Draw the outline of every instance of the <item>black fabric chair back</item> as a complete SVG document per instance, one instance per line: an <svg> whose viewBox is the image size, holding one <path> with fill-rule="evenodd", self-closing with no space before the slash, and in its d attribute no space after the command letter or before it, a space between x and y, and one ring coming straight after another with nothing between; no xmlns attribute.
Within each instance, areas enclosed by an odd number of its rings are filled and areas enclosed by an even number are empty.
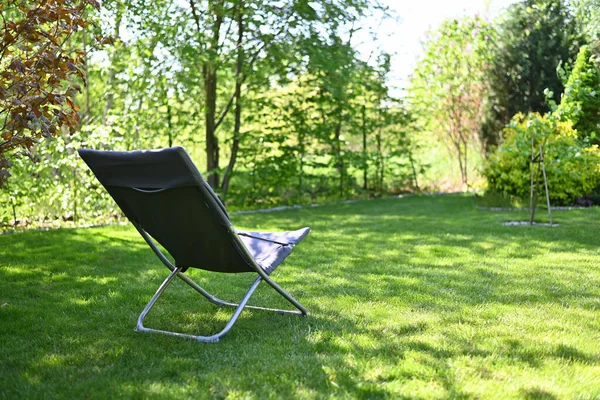
<svg viewBox="0 0 600 400"><path fill-rule="evenodd" d="M204 180L187 153L180 146L161 150L121 152L82 149L78 152L130 221L150 235L168 251L175 260L176 266L186 268L192 267L212 271L233 273L254 271L250 263L244 256L233 236L231 224L223 206L210 187Z"/></svg>

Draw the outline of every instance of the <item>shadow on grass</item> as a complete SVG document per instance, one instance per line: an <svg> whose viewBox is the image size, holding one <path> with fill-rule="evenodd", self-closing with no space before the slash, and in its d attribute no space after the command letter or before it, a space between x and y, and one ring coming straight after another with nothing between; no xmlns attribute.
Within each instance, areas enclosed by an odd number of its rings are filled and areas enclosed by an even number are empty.
<svg viewBox="0 0 600 400"><path fill-rule="evenodd" d="M581 280L581 262L566 263L576 249L582 260L597 260L597 240L583 227L590 218L566 215L560 230L536 230L498 226L504 215L472 210L468 198L411 198L289 211L266 216L245 215L235 219L245 228L282 229L309 224L314 231L273 276L312 312L308 319L245 310L235 327L218 345L207 345L169 337L132 332L139 313L168 272L132 228L109 228L27 233L0 237L0 304L0 342L10 344L0 346L0 398L21 394L27 397L111 397L118 393L124 397L286 397L418 398L427 396L425 388L432 386L438 397L467 398L476 397L463 387L455 363L463 360L503 358L509 367L525 365L535 370L552 360L558 363L600 365L599 355L564 343L546 343L538 337L516 337L502 330L488 334L508 314L537 307L565 307L590 311L600 310L598 274L589 273L586 281ZM221 329L231 314L231 309L218 309L180 281L171 286L146 320L151 327L204 335ZM230 300L240 299L253 279L249 274L222 275L190 270L190 275L214 294ZM266 286L260 288L250 303L285 308L286 302ZM530 399L554 395L540 386L522 386L519 394ZM494 381L495 371L479 365L476 374Z"/></svg>

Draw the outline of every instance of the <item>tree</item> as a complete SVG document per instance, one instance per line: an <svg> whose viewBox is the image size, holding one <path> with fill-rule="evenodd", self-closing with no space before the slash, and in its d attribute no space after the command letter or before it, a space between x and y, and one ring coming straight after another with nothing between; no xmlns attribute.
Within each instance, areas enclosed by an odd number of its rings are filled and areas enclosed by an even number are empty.
<svg viewBox="0 0 600 400"><path fill-rule="evenodd" d="M241 138L240 131L242 123L243 97L242 86L249 77L258 77L262 85L270 85L269 79L265 79L255 66L269 64L267 70L284 76L294 72L284 67L296 58L280 51L293 43L320 32L327 32L331 38L337 36L330 32L336 32L342 24L354 21L373 5L369 0L351 1L344 0L308 2L304 1L292 1L276 3L252 0L237 0L230 3L223 0L215 5L209 1L207 7L203 26L195 5L194 0L189 0L195 23L196 33L200 36L209 26L208 53L202 68L205 90L205 122L208 182L215 187L220 186L225 196L235 166ZM222 182L219 181L220 147L216 132L231 108L234 103L234 121L229 162L224 174ZM217 82L219 67L226 63L228 54L235 54L233 92L217 117L216 106L218 100ZM237 33L226 39L231 29L227 28L223 42L219 43L226 20L230 20L229 27L233 24L237 25ZM342 123L343 111L339 106L335 113L338 119L336 130L338 138ZM337 167L343 180L343 158L337 156ZM333 150L339 155L340 149L334 145Z"/></svg>
<svg viewBox="0 0 600 400"><path fill-rule="evenodd" d="M568 64L572 63L583 40L574 17L562 0L524 0L510 6L497 25L492 67L489 72L490 92L487 120L484 129L485 142L488 147L497 145L500 141L503 127L510 122L514 114L532 112L545 113L551 110L546 101L545 90L552 92L554 102L559 102L564 89L563 84L556 71L560 63Z"/></svg>
<svg viewBox="0 0 600 400"><path fill-rule="evenodd" d="M600 51L600 0L570 0L570 5L573 9L582 31L585 35L587 40L592 48L592 52L596 54Z"/></svg>
<svg viewBox="0 0 600 400"><path fill-rule="evenodd" d="M74 101L74 95L82 89L76 82L81 81L85 84L84 63L84 55L82 51L70 48L69 40L74 33L88 26L84 13L89 4L99 10L99 3L94 0L65 0L24 2L17 0L10 0L0 3L0 17L2 24L0 31L0 103L0 185L1 188L10 175L8 171L11 165L10 159L18 153L30 154L31 149L39 139L52 137L63 129L74 132L79 120L78 112L79 108Z"/></svg>
<svg viewBox="0 0 600 400"><path fill-rule="evenodd" d="M485 75L489 61L488 45L489 25L479 17L447 21L435 32L431 35L425 45L425 54L418 63L409 88L409 97L416 115L419 115L429 129L438 135L458 162L463 185L468 187L469 150L480 136L486 90Z"/></svg>
<svg viewBox="0 0 600 400"><path fill-rule="evenodd" d="M211 182L226 200L237 205L258 203L318 201L321 196L354 196L360 171L372 175L376 165L389 165L377 151L377 137L386 151L386 134L377 122L384 112L386 68L363 64L349 39L351 29L364 29L358 17L377 8L377 1L336 0L267 2L256 0L196 0L175 2L167 0L104 0L98 21L103 33L115 37L113 45L100 52L89 51L86 77L91 81L73 102L81 105L82 118L76 135L63 135L51 145L37 146L32 155L41 162L29 168L27 163L16 163L13 172L23 184L18 188L21 201L15 203L19 220L31 220L31 213L58 218L76 214L86 220L111 213L96 195L88 201L82 197L98 184L78 163L77 156L64 163L74 148L84 146L102 149L125 150L181 145L186 147ZM206 128L213 120L213 148L207 150ZM85 48L86 36L74 35L70 45ZM38 182L43 174L44 186L35 192L27 190L34 178ZM206 162L208 154L214 154L211 171ZM360 147L358 136L366 139L367 146ZM17 219L12 211L0 218ZM218 40L214 41L216 24L220 26ZM208 97L206 93L215 78L216 82ZM91 203L100 204L96 210Z"/></svg>
<svg viewBox="0 0 600 400"><path fill-rule="evenodd" d="M589 46L583 46L580 50L573 68L565 84L565 91L557 110L563 120L570 120L573 124L573 128L576 129L579 138L592 138L597 144L599 140L598 135L600 132L600 71L594 62Z"/></svg>

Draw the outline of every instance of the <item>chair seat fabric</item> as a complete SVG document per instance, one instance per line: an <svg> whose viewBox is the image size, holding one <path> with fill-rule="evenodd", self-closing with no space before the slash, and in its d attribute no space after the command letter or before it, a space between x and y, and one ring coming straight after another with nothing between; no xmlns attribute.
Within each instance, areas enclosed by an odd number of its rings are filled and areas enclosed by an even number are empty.
<svg viewBox="0 0 600 400"><path fill-rule="evenodd" d="M299 243L309 232L311 228L303 228L295 231L283 232L260 232L236 231L239 237L257 263L266 273L270 274L291 254L293 247Z"/></svg>

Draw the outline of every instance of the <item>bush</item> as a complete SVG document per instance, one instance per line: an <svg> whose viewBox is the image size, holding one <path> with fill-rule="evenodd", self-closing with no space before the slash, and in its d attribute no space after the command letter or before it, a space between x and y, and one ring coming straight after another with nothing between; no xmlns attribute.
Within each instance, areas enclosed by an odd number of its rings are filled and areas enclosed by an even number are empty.
<svg viewBox="0 0 600 400"><path fill-rule="evenodd" d="M600 124L600 93L597 92L600 88L600 72L594 63L592 54L588 46L583 46L580 50L575 64L571 73L565 84L565 91L557 111L561 119L571 121L575 130L576 130L579 138L589 138L597 143Z"/></svg>
<svg viewBox="0 0 600 400"><path fill-rule="evenodd" d="M91 127L72 135L62 133L53 138L44 140L29 153L29 157L22 156L14 160L11 171L13 176L0 191L0 228L23 227L55 227L80 223L102 223L121 218L121 213L113 200L99 183L75 151L82 147L104 148L108 140L108 132L101 126ZM119 143L113 140L110 147L117 147Z"/></svg>
<svg viewBox="0 0 600 400"><path fill-rule="evenodd" d="M600 183L600 152L596 145L589 146L586 141L579 140L570 122L562 122L552 115L541 116L535 112L528 115L517 114L504 130L505 142L489 157L484 173L488 181L489 189L509 195L521 197L528 196L530 189L530 179L531 141L533 135L537 155L539 151L539 146L543 147L551 203L560 205L571 204L578 196L583 197L590 194ZM536 169L536 179L539 184L543 185L542 173Z"/></svg>

